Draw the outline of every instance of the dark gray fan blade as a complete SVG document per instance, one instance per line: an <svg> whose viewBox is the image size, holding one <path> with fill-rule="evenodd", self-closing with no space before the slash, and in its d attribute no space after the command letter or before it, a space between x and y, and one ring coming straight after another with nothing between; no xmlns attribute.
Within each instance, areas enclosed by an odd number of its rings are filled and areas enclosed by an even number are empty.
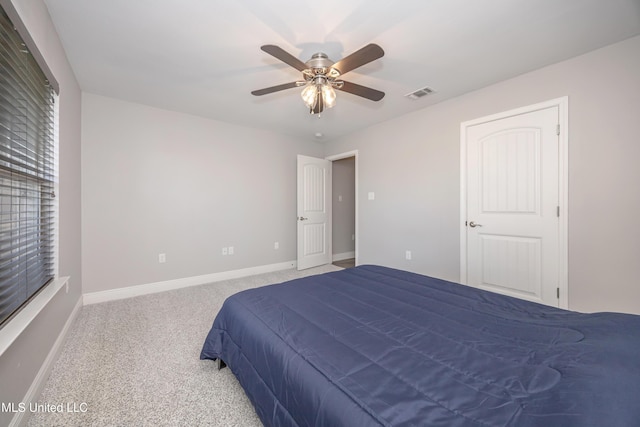
<svg viewBox="0 0 640 427"><path fill-rule="evenodd" d="M300 71L303 71L308 68L306 64L287 52L281 48L277 46L273 45L265 45L261 46L261 50L271 55L285 63Z"/></svg>
<svg viewBox="0 0 640 427"><path fill-rule="evenodd" d="M342 87L335 86L336 89L356 95L374 101L380 101L385 95L385 93L371 88L352 83L344 81Z"/></svg>
<svg viewBox="0 0 640 427"><path fill-rule="evenodd" d="M335 63L332 67L337 70L343 75L352 70L384 56L384 52L382 48L375 44L370 44Z"/></svg>
<svg viewBox="0 0 640 427"><path fill-rule="evenodd" d="M257 96L261 96L267 94L269 94L275 92L292 88L298 87L301 85L297 82L289 82L291 83L287 83L258 90L255 90L251 92L253 95Z"/></svg>

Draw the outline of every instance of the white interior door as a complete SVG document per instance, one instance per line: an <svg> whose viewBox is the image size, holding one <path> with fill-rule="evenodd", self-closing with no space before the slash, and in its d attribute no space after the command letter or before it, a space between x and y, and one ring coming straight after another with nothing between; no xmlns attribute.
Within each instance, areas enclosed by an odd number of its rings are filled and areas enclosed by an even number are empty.
<svg viewBox="0 0 640 427"><path fill-rule="evenodd" d="M297 266L299 270L331 263L332 259L331 196L332 185L331 170L331 164L328 160L298 155L297 164Z"/></svg>
<svg viewBox="0 0 640 427"><path fill-rule="evenodd" d="M559 154L559 110L558 105L466 126L466 220L466 284L473 286L553 306L559 306L560 244L559 209L560 205Z"/></svg>

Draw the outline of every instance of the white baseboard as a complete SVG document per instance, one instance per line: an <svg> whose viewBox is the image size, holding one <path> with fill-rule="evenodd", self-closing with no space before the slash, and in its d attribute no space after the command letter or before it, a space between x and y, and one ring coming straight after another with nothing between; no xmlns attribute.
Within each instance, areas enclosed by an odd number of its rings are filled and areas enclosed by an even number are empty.
<svg viewBox="0 0 640 427"><path fill-rule="evenodd" d="M45 385L55 361L56 361L65 341L67 335L71 326L78 315L83 305L83 301L80 297L57 338L22 401L23 402L36 402L42 391L42 389ZM27 411L16 413L8 427L21 427L26 425L31 413Z"/></svg>
<svg viewBox="0 0 640 427"><path fill-rule="evenodd" d="M210 283L277 271L295 268L297 264L295 260L287 262L227 271L192 277L138 285L102 291L87 293L83 295L83 304L87 305L128 298L194 286Z"/></svg>
<svg viewBox="0 0 640 427"><path fill-rule="evenodd" d="M355 258L355 251L352 251L348 252L341 253L335 254L333 254L332 259L332 261L341 261L347 259Z"/></svg>

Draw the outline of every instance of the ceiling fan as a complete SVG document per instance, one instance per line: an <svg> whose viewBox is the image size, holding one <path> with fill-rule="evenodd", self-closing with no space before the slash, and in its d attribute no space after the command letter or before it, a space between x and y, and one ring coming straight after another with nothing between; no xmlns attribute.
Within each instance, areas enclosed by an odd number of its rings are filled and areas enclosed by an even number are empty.
<svg viewBox="0 0 640 427"><path fill-rule="evenodd" d="M335 63L329 59L325 53L320 52L316 53L305 63L298 59L281 48L274 45L267 45L261 46L261 50L302 72L303 80L292 82L257 90L250 92L256 96L260 96L287 89L304 86L301 95L311 114L319 114L326 108L330 108L335 105L336 97L335 89L350 93L374 101L379 101L384 97L385 93L374 89L345 81L340 79L342 75L357 68L382 57L384 53L383 49L374 43L368 45L351 54Z"/></svg>

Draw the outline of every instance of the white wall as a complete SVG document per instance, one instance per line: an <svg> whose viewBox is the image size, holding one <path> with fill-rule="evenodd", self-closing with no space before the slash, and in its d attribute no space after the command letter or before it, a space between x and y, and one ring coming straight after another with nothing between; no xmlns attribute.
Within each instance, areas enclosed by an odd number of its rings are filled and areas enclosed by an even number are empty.
<svg viewBox="0 0 640 427"><path fill-rule="evenodd" d="M81 275L80 201L80 90L44 4L41 0L14 0L13 3L44 58L60 85L59 159L59 202L60 212L59 235L59 272L61 276L70 276L69 292L60 291L0 358L0 403L21 402L37 376L44 362L81 296L82 288ZM14 413L0 413L0 425L8 425Z"/></svg>
<svg viewBox="0 0 640 427"><path fill-rule="evenodd" d="M83 279L85 293L196 276L295 260L296 204L296 154L322 157L323 147L320 143L299 141L291 137L85 93L83 97L82 155ZM234 255L222 256L221 249L234 246ZM158 264L159 253L166 253L167 263ZM280 242L280 249L274 250L275 241Z"/></svg>
<svg viewBox="0 0 640 427"><path fill-rule="evenodd" d="M640 204L640 67L640 36L589 53L371 127L328 144L325 155L359 149L359 263L377 263L411 270L455 281L459 281L460 173L460 122L568 95L569 99L569 308L581 311L616 311L640 313L640 228L636 227ZM413 251L413 261L403 260L406 249ZM370 190L376 193L375 201L366 200Z"/></svg>

